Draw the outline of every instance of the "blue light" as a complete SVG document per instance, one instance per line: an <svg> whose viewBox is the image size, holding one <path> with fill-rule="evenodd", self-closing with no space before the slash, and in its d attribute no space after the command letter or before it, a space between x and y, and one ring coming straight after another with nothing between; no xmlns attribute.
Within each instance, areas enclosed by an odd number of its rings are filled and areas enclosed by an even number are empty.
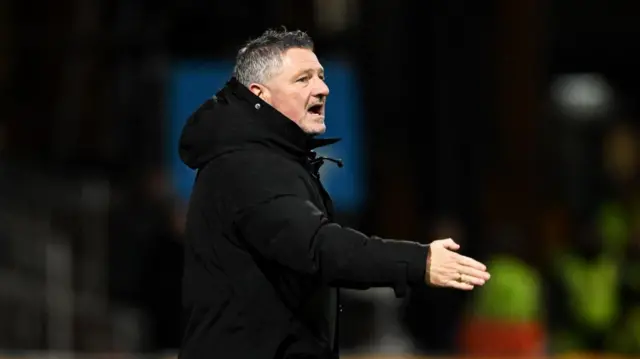
<svg viewBox="0 0 640 359"><path fill-rule="evenodd" d="M337 210L343 212L354 212L359 210L364 203L365 185L364 160L362 150L362 123L359 93L354 73L347 62L326 59L323 63L327 77L327 83L331 91L326 112L327 126L326 137L339 137L343 140L336 144L316 150L320 155L343 159L345 165L342 169L329 162L325 163L321 171L322 182L334 200ZM186 120L203 102L214 94L224 85L231 75L233 64L228 61L216 61L218 62L199 63L187 62L178 64L173 70L170 80L167 105L169 117L167 149L171 176L178 193L183 199L188 199L192 188L195 172L182 163L178 154L178 143L183 124Z"/></svg>

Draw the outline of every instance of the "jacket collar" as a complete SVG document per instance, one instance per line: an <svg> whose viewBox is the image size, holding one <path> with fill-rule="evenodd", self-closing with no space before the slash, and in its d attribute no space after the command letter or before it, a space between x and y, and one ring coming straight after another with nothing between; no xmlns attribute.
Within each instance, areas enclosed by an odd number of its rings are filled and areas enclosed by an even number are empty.
<svg viewBox="0 0 640 359"><path fill-rule="evenodd" d="M311 151L317 148L333 144L339 142L341 138L319 138L306 134L299 126L270 105L254 94L233 76L226 84L225 89L229 91L239 99L247 103L249 110L253 112L259 118L259 122L265 126L267 130L275 136L284 148L298 155L306 155Z"/></svg>

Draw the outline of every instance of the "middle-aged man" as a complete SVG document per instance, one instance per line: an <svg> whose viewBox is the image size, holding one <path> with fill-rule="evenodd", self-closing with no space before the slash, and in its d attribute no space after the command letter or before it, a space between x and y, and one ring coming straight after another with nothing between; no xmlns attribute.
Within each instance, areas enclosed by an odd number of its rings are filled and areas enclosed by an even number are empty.
<svg viewBox="0 0 640 359"><path fill-rule="evenodd" d="M337 324L339 309L338 287L362 289L373 287L392 287L398 296L404 295L408 287L426 284L468 290L489 280L485 265L456 253L459 246L450 239L434 241L428 246L406 241L388 240L368 236L335 223L332 201L320 182L318 169L328 159L316 156L313 149L338 141L314 137L325 132L325 105L329 93L323 68L314 53L312 39L304 31L269 31L243 46L238 53L233 76L217 94L202 104L188 120L181 135L180 154L183 161L197 172L187 217L183 298L186 315L186 327L180 355L183 359L206 358L224 359L299 358L337 358Z"/></svg>

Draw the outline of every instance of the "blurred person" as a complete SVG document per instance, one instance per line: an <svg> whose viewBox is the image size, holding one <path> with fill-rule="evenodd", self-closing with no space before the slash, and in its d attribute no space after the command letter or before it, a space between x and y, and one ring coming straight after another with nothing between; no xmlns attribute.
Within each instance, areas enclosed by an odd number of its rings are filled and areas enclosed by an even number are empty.
<svg viewBox="0 0 640 359"><path fill-rule="evenodd" d="M316 155L313 149L338 141L315 137L325 132L324 112L329 90L324 80L324 71L315 54L312 40L304 31L269 30L239 50L232 77L220 91L197 109L185 124L180 141L180 155L184 163L197 172L187 215L183 302L186 313L186 327L180 353L180 358L337 358L338 287L361 289L373 287L393 287L397 296L403 296L409 286L429 285L467 290L483 284L490 278L483 264L454 252L460 248L452 239L434 241L429 245L371 237L333 222L334 211L331 199L321 184L318 171L325 161L342 162Z"/></svg>
<svg viewBox="0 0 640 359"><path fill-rule="evenodd" d="M602 155L602 163L606 182L604 197L598 206L598 229L602 234L604 245L603 250L617 257L622 257L631 235L633 224L640 221L640 194L638 190L638 136L637 129L628 122L621 122L613 125L606 134L603 142Z"/></svg>
<svg viewBox="0 0 640 359"><path fill-rule="evenodd" d="M486 262L492 269L494 279L484 287L483 291L474 293L465 312L458 338L461 350L466 356L539 356L544 354L547 342L544 317L545 311L544 292L542 277L534 264L535 255L530 246L531 242L518 225L504 225L491 237L490 254Z"/></svg>
<svg viewBox="0 0 640 359"><path fill-rule="evenodd" d="M608 336L620 318L621 269L622 264L619 258L606 250L602 235L597 229L597 221L595 215L587 214L578 216L570 245L557 253L551 267L554 275L549 284L554 287L550 297L550 311L548 316L551 332L551 351L559 353L582 351L583 352L597 352L609 349Z"/></svg>
<svg viewBox="0 0 640 359"><path fill-rule="evenodd" d="M633 239L637 233L640 220L640 199L638 191L638 135L636 126L629 121L614 122L603 136L601 157L604 191L593 215L577 223L578 233L574 238L574 247L561 253L556 259L556 270L562 275L553 282L560 292L552 297L555 307L553 346L557 351L582 350L606 350L629 353L637 343L629 334L639 330L633 328L633 318L639 316L634 311L634 277L640 276L634 269L635 253ZM580 297L586 297L591 299L584 302ZM596 283L587 287L584 282Z"/></svg>
<svg viewBox="0 0 640 359"><path fill-rule="evenodd" d="M621 312L615 325L613 330L609 333L607 340L607 348L612 352L627 355L640 355L640 223L636 222L633 228L632 235L626 249L621 276Z"/></svg>

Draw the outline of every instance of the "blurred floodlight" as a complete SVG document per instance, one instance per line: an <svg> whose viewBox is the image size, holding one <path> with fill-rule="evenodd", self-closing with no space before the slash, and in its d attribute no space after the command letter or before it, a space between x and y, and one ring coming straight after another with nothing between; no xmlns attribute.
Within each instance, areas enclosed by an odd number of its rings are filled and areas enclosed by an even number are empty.
<svg viewBox="0 0 640 359"><path fill-rule="evenodd" d="M614 95L613 90L605 78L602 74L592 73L587 73L583 74L565 74L557 77L552 84L551 89L552 100L564 115L576 120L590 120L603 117L608 114L613 104L613 99Z"/></svg>

